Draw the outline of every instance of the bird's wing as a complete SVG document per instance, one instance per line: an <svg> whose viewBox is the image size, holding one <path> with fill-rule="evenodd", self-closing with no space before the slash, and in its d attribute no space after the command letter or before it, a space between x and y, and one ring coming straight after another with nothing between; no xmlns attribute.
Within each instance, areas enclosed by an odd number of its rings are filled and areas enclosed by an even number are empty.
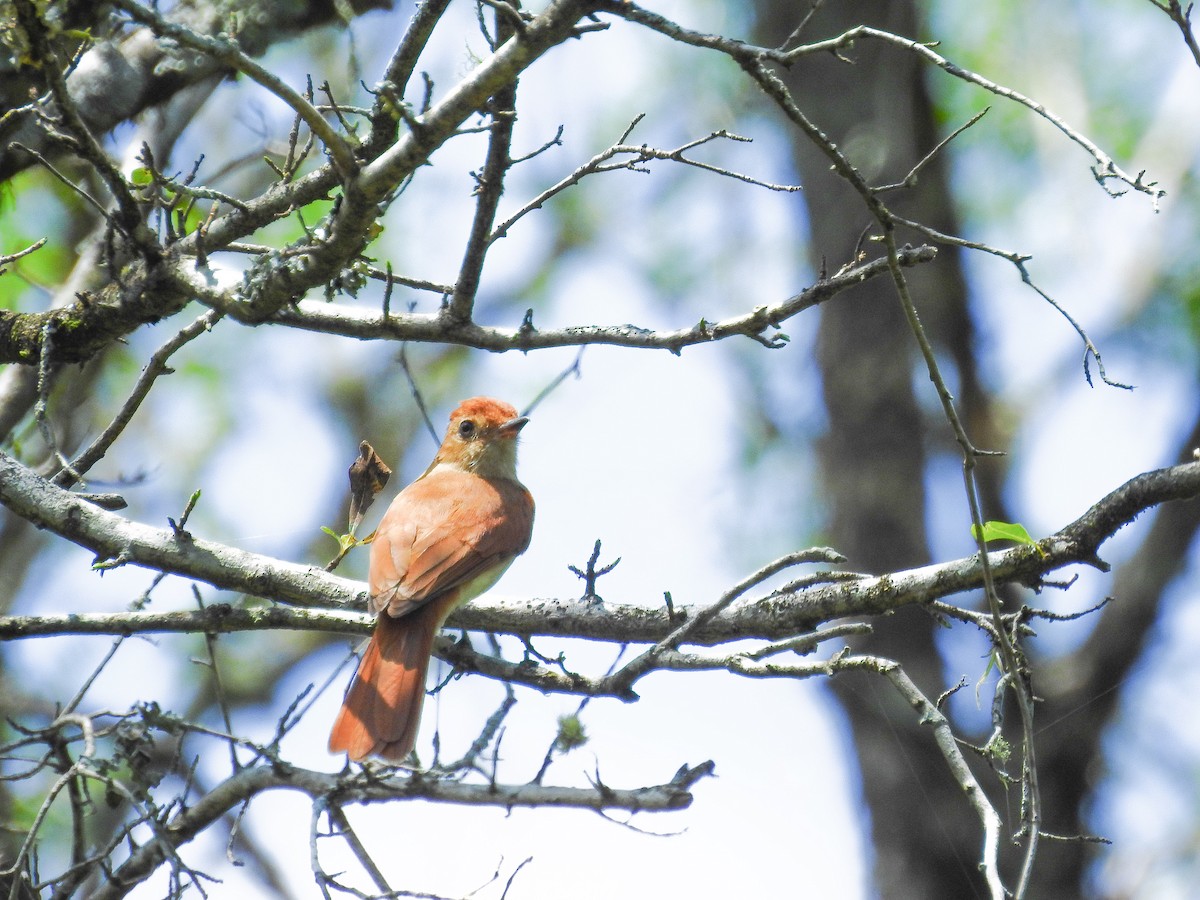
<svg viewBox="0 0 1200 900"><path fill-rule="evenodd" d="M448 467L438 467L406 488L394 500L380 524L371 548L369 580L372 613L386 609L391 616L400 616L448 591L478 580L483 582L472 596L491 586L485 576L498 577L511 561L528 547L533 521L533 501L528 491L516 481L488 479Z"/></svg>

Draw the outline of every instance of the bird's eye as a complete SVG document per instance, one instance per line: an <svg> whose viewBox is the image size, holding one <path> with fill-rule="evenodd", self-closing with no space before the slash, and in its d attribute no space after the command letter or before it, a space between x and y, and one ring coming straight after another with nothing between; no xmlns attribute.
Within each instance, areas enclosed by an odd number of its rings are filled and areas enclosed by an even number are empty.
<svg viewBox="0 0 1200 900"><path fill-rule="evenodd" d="M461 438L465 439L469 439L474 436L476 428L475 423L471 420L468 419L461 421L458 427L458 433Z"/></svg>

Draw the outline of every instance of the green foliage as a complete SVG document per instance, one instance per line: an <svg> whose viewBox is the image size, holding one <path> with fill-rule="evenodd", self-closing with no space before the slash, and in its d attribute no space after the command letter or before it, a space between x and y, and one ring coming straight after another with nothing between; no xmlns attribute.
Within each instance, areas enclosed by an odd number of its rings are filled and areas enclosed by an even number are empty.
<svg viewBox="0 0 1200 900"><path fill-rule="evenodd" d="M1001 765L1005 764L1011 757L1012 748L1009 742L1000 734L996 734L988 743L984 748L985 752L989 759Z"/></svg>
<svg viewBox="0 0 1200 900"><path fill-rule="evenodd" d="M309 231L328 215L333 205L332 200L320 199L308 204L295 212L292 216L266 226L257 234L257 238L265 243L280 247L299 242L306 239Z"/></svg>
<svg viewBox="0 0 1200 900"><path fill-rule="evenodd" d="M40 240L48 240L41 248L5 266L0 271L0 309L28 312L45 309L48 304L47 298L68 276L76 262L75 243L90 223L91 210L85 210L78 194L43 169L34 168L21 173L4 184L0 198L0 255L15 253L26 249Z"/></svg>
<svg viewBox="0 0 1200 900"><path fill-rule="evenodd" d="M588 738L581 720L577 715L562 715L557 719L558 730L554 745L559 751L566 753L583 746L587 743Z"/></svg>
<svg viewBox="0 0 1200 900"><path fill-rule="evenodd" d="M339 562L350 550L359 545L366 542L358 539L352 532L344 534L340 534L335 530L327 526L322 526L321 531L334 539L338 547L334 562Z"/></svg>
<svg viewBox="0 0 1200 900"><path fill-rule="evenodd" d="M5 266L0 278L0 309L18 311L31 311L31 305L23 300L31 293L30 286L51 286L57 284L72 263L72 257L59 245L51 241L33 253ZM3 242L0 246L0 254L11 253L29 246L42 236L27 233L17 221L5 220L3 230Z"/></svg>
<svg viewBox="0 0 1200 900"><path fill-rule="evenodd" d="M1037 548L1037 543L1024 526L1018 523L1010 523L994 520L990 520L984 523L982 531L982 542L987 543L998 540L1007 540ZM980 531L978 526L972 525L971 531L973 539L980 540Z"/></svg>

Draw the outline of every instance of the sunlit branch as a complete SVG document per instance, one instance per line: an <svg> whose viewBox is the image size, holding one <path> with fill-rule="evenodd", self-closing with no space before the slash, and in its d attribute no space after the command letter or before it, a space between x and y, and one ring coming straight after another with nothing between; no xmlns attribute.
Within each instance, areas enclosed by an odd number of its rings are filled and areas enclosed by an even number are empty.
<svg viewBox="0 0 1200 900"><path fill-rule="evenodd" d="M12 458L0 452L0 502L25 520L49 529L97 553L96 568L103 569L128 564L187 576L219 587L303 605L338 605L365 598L364 585L326 573L319 566L308 566L275 560L198 538L181 529L155 528L127 519L89 503L81 497L50 484Z"/></svg>
<svg viewBox="0 0 1200 900"><path fill-rule="evenodd" d="M674 811L690 806L694 784L713 773L713 763L704 763L694 767L684 767L668 782L643 788L623 789L600 785L584 788L531 785L475 784L420 777L391 777L376 771L354 775L321 773L292 766L266 764L242 769L194 801L167 822L157 840L142 845L90 896L95 900L114 900L125 895L131 886L145 880L166 858L166 854L194 839L217 820L251 798L267 791L282 789L298 791L313 798L336 797L339 804L388 802L399 800L422 800L470 806L568 808L600 811L614 809L641 812Z"/></svg>
<svg viewBox="0 0 1200 900"><path fill-rule="evenodd" d="M109 558L126 548L126 562L305 607L239 607L211 604L203 610L72 614L0 617L0 639L65 634L118 634L148 632L217 632L278 628L359 634L369 633L372 617L339 607L365 603L366 585L334 576L315 566L300 566L190 537L178 539L170 529L154 529L94 507L70 493L54 487L0 453L0 501L24 517ZM981 558L974 555L948 562L881 575L823 582L733 603L685 636L687 644L708 645L749 638L779 642L835 619L873 615L978 589L983 583ZM1098 555L1101 544L1144 511L1166 502L1200 496L1200 463L1190 463L1140 474L1100 500L1080 518L1034 545L991 551L986 555L995 582L1035 585L1056 570L1076 563L1107 568ZM673 617L665 608L641 604L529 598L511 599L485 595L453 613L448 625L467 630L533 636L558 636L640 643L661 642L679 626L679 616L695 614L687 607L676 607Z"/></svg>
<svg viewBox="0 0 1200 900"><path fill-rule="evenodd" d="M278 311L269 323L359 339L379 339L454 344L499 352L597 344L680 352L683 348L736 336L749 337L772 348L785 345L785 339L771 330L804 310L827 301L843 291L888 271L887 259L878 259L848 267L819 281L798 294L776 303L757 306L748 312L717 321L701 320L691 327L667 331L653 330L634 325L578 325L542 331L530 323L514 329L480 325L473 322L456 324L437 314L384 314L326 303L303 301ZM252 313L244 304L231 298L227 293L207 285L198 273L180 270L177 274L201 301L241 321ZM930 247L903 248L898 255L902 266L920 265L935 259L936 251Z"/></svg>

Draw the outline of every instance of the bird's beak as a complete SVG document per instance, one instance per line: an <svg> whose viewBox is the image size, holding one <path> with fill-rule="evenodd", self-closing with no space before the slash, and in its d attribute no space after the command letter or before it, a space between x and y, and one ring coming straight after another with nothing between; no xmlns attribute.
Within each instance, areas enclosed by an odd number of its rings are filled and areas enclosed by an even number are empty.
<svg viewBox="0 0 1200 900"><path fill-rule="evenodd" d="M495 434L500 437L515 437L520 431L530 420L527 416L518 416L503 423L496 428Z"/></svg>

